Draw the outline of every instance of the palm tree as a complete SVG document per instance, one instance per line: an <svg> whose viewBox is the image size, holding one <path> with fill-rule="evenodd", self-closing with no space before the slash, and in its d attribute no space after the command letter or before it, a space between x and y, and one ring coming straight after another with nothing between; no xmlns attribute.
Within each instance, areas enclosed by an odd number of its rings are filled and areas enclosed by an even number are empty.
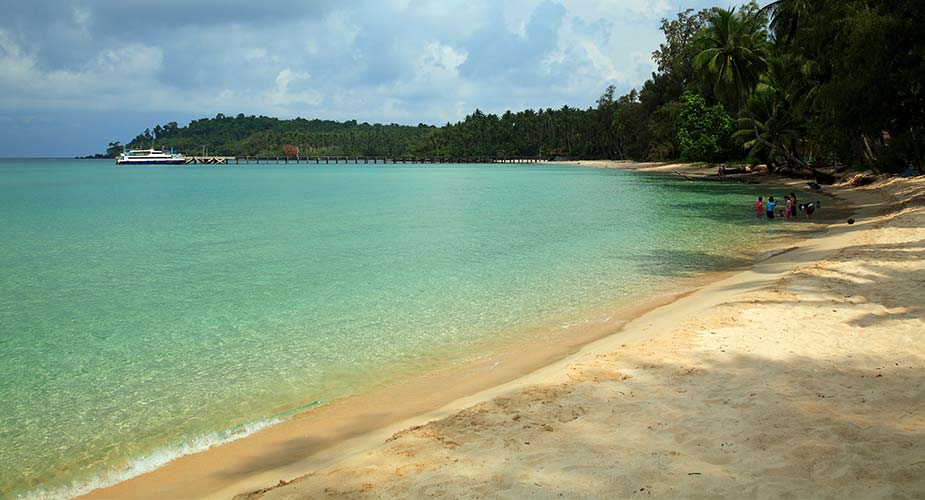
<svg viewBox="0 0 925 500"><path fill-rule="evenodd" d="M763 159L772 168L781 158L787 164L804 167L810 166L800 158L800 148L805 145L804 116L810 106L815 88L803 78L804 65L796 56L786 55L767 60L767 70L754 91L748 98L746 109L748 117L740 117L737 123L739 129L732 137L749 150L749 156Z"/></svg>
<svg viewBox="0 0 925 500"><path fill-rule="evenodd" d="M733 135L733 139L742 143L743 147L749 150L749 157L762 159L772 170L782 158L785 163L805 165L793 152L800 141L802 136L799 123L791 109L776 99L774 90L767 88L753 92L748 101L749 117L741 118L737 121L738 129Z"/></svg>
<svg viewBox="0 0 925 500"><path fill-rule="evenodd" d="M746 18L732 9L717 9L710 13L707 26L698 40L700 51L693 61L696 69L705 70L710 79L716 98L724 103L730 108L740 109L747 97L756 86L765 67L766 41L765 32L755 20Z"/></svg>
<svg viewBox="0 0 925 500"><path fill-rule="evenodd" d="M786 45L794 38L799 27L799 19L802 13L806 12L811 6L812 0L776 0L771 2L760 10L761 13L769 17L771 21L769 26L771 31L775 36L777 40L781 41Z"/></svg>

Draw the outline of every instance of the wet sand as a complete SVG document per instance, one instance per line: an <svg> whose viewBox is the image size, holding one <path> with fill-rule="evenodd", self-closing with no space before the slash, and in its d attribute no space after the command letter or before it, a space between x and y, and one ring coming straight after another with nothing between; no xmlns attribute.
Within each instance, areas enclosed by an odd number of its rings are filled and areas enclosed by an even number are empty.
<svg viewBox="0 0 925 500"><path fill-rule="evenodd" d="M329 402L301 413L288 420L241 439L197 453L181 457L153 471L105 488L94 490L80 498L127 498L150 499L175 498L229 498L241 492L259 488L323 467L378 445L394 433L425 421L450 415L465 398L516 380L523 375L557 362L577 352L586 344L609 335L634 318L654 309L673 302L706 284L730 275L735 271L705 274L679 280L671 290L608 311L612 315L605 320L536 332L531 338L543 338L542 342L524 345L521 340L486 353L475 360L458 364L433 373L420 374L385 385L371 392Z"/></svg>

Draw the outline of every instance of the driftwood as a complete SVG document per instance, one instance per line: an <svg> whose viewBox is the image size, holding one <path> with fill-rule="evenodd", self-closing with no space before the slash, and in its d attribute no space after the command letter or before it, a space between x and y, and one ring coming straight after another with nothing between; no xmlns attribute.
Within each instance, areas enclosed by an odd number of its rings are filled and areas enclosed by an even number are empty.
<svg viewBox="0 0 925 500"><path fill-rule="evenodd" d="M861 173L852 176L847 179L847 183L851 186L856 187L867 185L873 183L877 178L871 174L867 173Z"/></svg>

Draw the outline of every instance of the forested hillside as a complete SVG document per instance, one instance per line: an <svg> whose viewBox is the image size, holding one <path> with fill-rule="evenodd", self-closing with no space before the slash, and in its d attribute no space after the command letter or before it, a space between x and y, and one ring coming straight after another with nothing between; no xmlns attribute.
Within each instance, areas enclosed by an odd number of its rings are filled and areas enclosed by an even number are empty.
<svg viewBox="0 0 925 500"><path fill-rule="evenodd" d="M891 171L913 168L925 173L925 20L920 0L776 0L761 9L756 2L729 9L687 10L661 22L666 41L652 55L657 69L639 89L617 97L613 86L606 88L594 107L509 111L499 116L477 110L458 123L435 126L374 125L332 121L236 116L197 120L182 128L172 123L143 132L126 146L147 148L155 138L158 145L188 152L208 151L228 155L278 155L284 145L298 146L301 155L524 156L650 160L739 161L768 164L771 169L812 169L823 164L846 164ZM108 154L114 154L123 146L111 142Z"/></svg>
<svg viewBox="0 0 925 500"><path fill-rule="evenodd" d="M179 127L176 122L156 126L141 133L126 146L130 148L148 148L154 142L158 147L171 148L187 153L200 153L204 150L212 154L231 155L283 155L282 145L298 146L300 155L356 155L379 156L407 154L420 144L433 128L424 125L416 126L359 124L355 121L340 122L325 120L307 120L301 118L286 120L262 116L258 117L239 115L232 117L219 114L215 117L195 120L185 127ZM110 150L117 153L123 147L117 143L110 143Z"/></svg>

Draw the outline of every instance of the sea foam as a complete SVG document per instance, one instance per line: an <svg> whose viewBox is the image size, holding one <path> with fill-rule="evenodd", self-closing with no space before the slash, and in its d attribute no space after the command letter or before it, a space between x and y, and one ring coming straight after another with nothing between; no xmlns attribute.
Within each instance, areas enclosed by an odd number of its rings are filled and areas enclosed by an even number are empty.
<svg viewBox="0 0 925 500"><path fill-rule="evenodd" d="M17 497L24 500L53 499L68 499L86 494L93 490L108 487L146 473L150 472L186 455L193 454L246 437L260 430L279 423L296 411L291 410L282 414L278 414L266 419L238 425L216 432L201 436L163 448L145 456L129 461L125 466L89 479L76 480L65 486L57 488L32 490ZM312 406L318 402L298 408L297 410Z"/></svg>

